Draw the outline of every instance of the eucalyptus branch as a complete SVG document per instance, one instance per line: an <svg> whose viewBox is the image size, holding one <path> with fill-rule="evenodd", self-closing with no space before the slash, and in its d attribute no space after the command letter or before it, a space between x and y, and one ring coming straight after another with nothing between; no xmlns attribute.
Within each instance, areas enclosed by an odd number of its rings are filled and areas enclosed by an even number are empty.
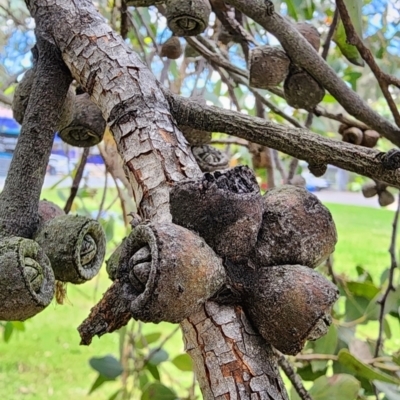
<svg viewBox="0 0 400 400"><path fill-rule="evenodd" d="M36 48L37 62L31 91L21 130L2 193L0 195L0 208L1 236L11 235L30 238L34 235L39 225L38 205L56 129L60 119L60 111L63 106L72 78L62 59L58 49L38 35Z"/></svg>
<svg viewBox="0 0 400 400"><path fill-rule="evenodd" d="M211 142L211 144L215 144L232 145L236 145L246 147L250 146L249 145L249 144L246 140L233 138L221 139L213 139Z"/></svg>
<svg viewBox="0 0 400 400"><path fill-rule="evenodd" d="M356 46L361 56L366 62L372 71L377 80L395 121L398 126L400 126L400 113L392 96L389 90L389 85L393 85L400 88L400 80L394 76L384 73L376 62L374 57L369 49L365 45L355 30L343 0L336 0L337 7L339 11L346 32L346 36L349 43Z"/></svg>
<svg viewBox="0 0 400 400"><path fill-rule="evenodd" d="M268 15L265 2L261 0L229 0L228 3L232 5L261 25L265 29L277 38L291 59L293 63L304 69L318 81L323 86L330 92L348 113L366 124L397 145L400 145L400 128L397 127L388 120L370 108L368 104L355 92L348 87L345 83L288 20L284 18L275 12L272 16Z"/></svg>
<svg viewBox="0 0 400 400"><path fill-rule="evenodd" d="M330 164L369 177L383 181L395 187L400 187L400 170L389 170L384 167L379 157L380 151L331 139L313 133L306 129L294 128L263 119L253 117L229 110L202 105L177 95L173 95L164 89L165 94L170 104L172 114L180 125L186 125L201 130L225 133L278 150L282 152L313 164Z"/></svg>
<svg viewBox="0 0 400 400"><path fill-rule="evenodd" d="M395 291L396 289L394 286L394 271L397 269L398 265L396 254L396 245L397 237L398 223L400 211L400 193L399 191L398 199L398 203L394 218L392 225L392 230L391 241L389 251L390 256L391 260L391 265L389 271L388 285L382 297L378 302L380 306L379 323L379 332L375 350L375 357L378 357L380 351L383 343L383 329L385 313L385 306L389 295L391 291Z"/></svg>
<svg viewBox="0 0 400 400"><path fill-rule="evenodd" d="M337 121L347 125L350 126L356 127L362 130L365 130L370 129L366 124L348 116L341 113L334 114L329 112L325 109L320 106L317 106L314 110L314 114L318 117L323 117Z"/></svg>
<svg viewBox="0 0 400 400"><path fill-rule="evenodd" d="M4 93L0 92L0 102L7 105L11 106L12 104L12 100L8 95L7 97Z"/></svg>

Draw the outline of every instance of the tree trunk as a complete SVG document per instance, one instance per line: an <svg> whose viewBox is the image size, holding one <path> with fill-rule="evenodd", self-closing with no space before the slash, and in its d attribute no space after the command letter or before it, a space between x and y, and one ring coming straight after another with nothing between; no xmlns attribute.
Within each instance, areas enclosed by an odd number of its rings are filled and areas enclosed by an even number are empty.
<svg viewBox="0 0 400 400"><path fill-rule="evenodd" d="M156 222L166 222L172 220L169 208L169 189L171 185L187 178L195 178L201 174L184 137L178 129L170 113L168 103L157 81L137 55L107 26L90 1L80 0L69 2L62 0L29 0L27 5L36 22L39 32L55 42L73 76L90 96L93 102L101 109L103 116L109 125L128 172L134 195L141 216ZM195 369L205 399L288 399L277 369L277 361L268 344L252 330L241 308L224 307L208 302L203 310L182 323L187 350L194 360Z"/></svg>

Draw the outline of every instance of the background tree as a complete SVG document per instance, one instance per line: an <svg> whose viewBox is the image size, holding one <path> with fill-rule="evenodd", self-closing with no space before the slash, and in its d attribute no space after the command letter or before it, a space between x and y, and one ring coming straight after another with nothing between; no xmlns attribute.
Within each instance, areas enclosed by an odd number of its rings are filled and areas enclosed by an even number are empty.
<svg viewBox="0 0 400 400"><path fill-rule="evenodd" d="M376 183L363 193L377 196L383 206L392 201L386 185L398 187L398 152L383 153L372 149L381 135L397 146L399 142L398 113L395 102L399 81L392 73L396 71L396 43L393 39L384 58L385 46L375 48L373 34L367 44L376 54L376 60L358 37L362 30L361 2L347 10L343 1L336 1L337 11L331 2L313 2L299 5L287 1L280 6L292 20L271 12L270 4L258 1L211 2L213 15L204 25L205 33L196 35L184 34L186 40L166 37L165 16L170 19L170 28L177 27L169 14L175 5L179 13L183 6L178 3L129 2L103 8L113 27L122 33L150 68L158 74L161 84L169 83L170 92L163 90L140 61L97 17L89 2L83 1L62 11L61 4L44 2L26 3L36 23L36 35L56 45L74 79L98 106L116 140L141 217L156 222L170 221L167 186L186 178L196 179L200 172L173 120L168 117L170 111L190 144L197 163L203 171L212 171L227 165L227 157L209 147L210 132L225 132L241 140L214 135L214 141L227 144L230 149L244 148L254 167L266 169L268 186L273 188L275 179L274 168L279 171L281 181L292 182L296 173L298 158L307 161L311 172L318 176L324 173L328 163L372 178ZM234 318L244 323L242 309L225 306L215 309L206 306L206 314L193 315L183 323L188 349L194 353L195 367L205 398L225 398L230 395L285 398L286 394L274 368L274 356L267 351L264 358L241 351L240 343L260 338L242 328L240 337L229 337L223 315L229 323ZM381 359L383 331L387 309L384 305L393 294L393 304L398 304L395 287L395 222L391 249L392 265L380 288L373 285L369 276L361 269L358 282L345 282L329 272L360 315L350 321L374 319L379 321L378 338L372 358L359 356L333 326L324 342L316 341L316 348L333 355L298 358L306 369L312 367L312 379L327 372L326 359L334 361L334 372L356 372L358 380L344 374L315 382L314 392L326 390L345 393L346 398L382 392L389 398L396 391L397 377L396 357ZM32 185L35 194L26 197L21 218L10 214L7 202L14 204L19 182L12 167L3 194L3 221L6 233L29 238L37 231L37 189L40 182ZM92 325L83 325L83 341L90 341L90 336L124 325L131 316L118 300L122 293L117 281L97 308L100 321L91 318ZM259 45L273 40L273 34L285 51L278 51L283 67L281 73L286 82L264 83L270 69L257 71ZM77 133L69 118L67 124L49 120L49 144L56 128L71 142L75 136L82 140L101 139L104 129L92 129L88 139L87 126ZM368 94L377 101L373 108L363 100L368 95L357 87L368 76L346 62L342 55L355 64L368 64L377 82L376 94L372 96L370 83ZM102 153L112 176L129 186L119 163L115 163L115 146L108 133ZM316 14L325 16L324 24L316 24L325 41L321 57L317 54L319 35L309 27L305 34L293 20L309 20ZM233 340L230 346L235 349L235 360L209 359L211 353L218 354L222 341ZM303 398L308 397L289 364L281 357L281 364ZM34 134L36 128L26 122L30 114L37 123L30 99L22 127ZM331 140L324 135L335 128L342 134L343 142ZM206 319L215 332L223 331L222 338L199 327ZM167 390L160 385L144 389L148 396L160 396L156 390ZM38 45L39 56L36 69L41 70L40 55L55 51ZM19 9L6 8L7 16L17 24L14 12L20 15ZM234 111L207 106L204 101L224 105ZM105 314L111 305L109 297L116 306L111 319ZM33 93L43 84L37 79L30 89ZM380 33L388 40L393 31L382 29ZM107 376L103 367L99 367L101 384ZM387 150L391 145L380 139L381 150ZM254 342L253 346L269 349L264 342ZM176 93L192 96L191 101L181 99ZM54 93L60 103L65 100L62 93ZM398 319L398 308L390 306L394 317ZM127 198L121 195L122 206L127 210ZM128 5L157 7L130 9ZM334 126L330 120L342 122L342 127ZM267 52L268 54L265 63L276 61ZM48 155L44 153L38 165L42 165ZM247 356L256 363L249 368ZM22 233L16 227L15 221L20 221ZM38 110L46 105L35 101ZM352 307L346 303L347 318ZM385 5L392 13L393 2ZM338 109L337 101L349 115ZM14 165L23 165L15 156ZM149 153L148 142L156 152ZM339 45L331 47L332 38ZM74 113L72 122L80 118ZM380 100L380 90L386 102ZM100 112L95 108L90 116Z"/></svg>

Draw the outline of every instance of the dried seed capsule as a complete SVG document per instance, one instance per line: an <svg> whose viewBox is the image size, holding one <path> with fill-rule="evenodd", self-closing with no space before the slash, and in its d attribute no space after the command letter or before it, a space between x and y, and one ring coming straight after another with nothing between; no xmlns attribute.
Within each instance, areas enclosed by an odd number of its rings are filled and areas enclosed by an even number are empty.
<svg viewBox="0 0 400 400"><path fill-rule="evenodd" d="M380 135L377 131L373 130L365 130L363 133L363 138L361 144L363 146L371 148L375 147L380 137Z"/></svg>
<svg viewBox="0 0 400 400"><path fill-rule="evenodd" d="M355 127L350 127L343 131L343 136L342 140L345 142L354 144L359 145L361 145L363 138L363 133L359 128Z"/></svg>
<svg viewBox="0 0 400 400"><path fill-rule="evenodd" d="M106 239L104 231L100 224L96 221L83 216L62 215L47 221L41 226L36 235L35 239L43 249L50 260L56 279L60 281L79 284L91 279L98 273L104 260L106 244Z"/></svg>
<svg viewBox="0 0 400 400"><path fill-rule="evenodd" d="M181 44L179 38L175 36L174 36L170 38L162 45L161 52L161 57L166 57L170 59L178 59L182 54L183 53Z"/></svg>
<svg viewBox="0 0 400 400"><path fill-rule="evenodd" d="M189 1L173 0L166 0L165 4L166 8L166 15L168 27L177 36L195 36L202 33L206 29L211 11L211 6L208 0L193 0Z"/></svg>
<svg viewBox="0 0 400 400"><path fill-rule="evenodd" d="M311 111L321 102L325 94L323 87L310 75L304 71L292 73L290 72L284 83L284 92L287 103L294 108L302 108L306 110Z"/></svg>
<svg viewBox="0 0 400 400"><path fill-rule="evenodd" d="M331 307L338 297L338 288L319 273L307 267L299 265L284 265L259 269L254 275L253 280L249 285L245 287L243 296L244 306L252 323L266 340L284 354L294 355L301 351L306 340L315 340L325 334L331 321L330 316Z"/></svg>
<svg viewBox="0 0 400 400"><path fill-rule="evenodd" d="M324 175L325 174L327 170L327 166L326 164L322 164L310 163L308 166L309 171L316 177L320 177Z"/></svg>
<svg viewBox="0 0 400 400"><path fill-rule="evenodd" d="M263 197L264 207L263 221L258 236L258 240L252 257L258 266L267 266L291 264L300 264L314 268L326 260L334 250L337 239L335 224L329 211L316 197L305 189L291 185L286 185L281 187L268 190Z"/></svg>
<svg viewBox="0 0 400 400"><path fill-rule="evenodd" d="M304 22L300 22L295 24L296 29L299 31L318 53L320 46L320 36L321 36L317 29L312 25L308 23Z"/></svg>
<svg viewBox="0 0 400 400"><path fill-rule="evenodd" d="M377 187L375 182L368 182L362 186L362 192L364 197L366 198L370 198L375 196L378 192Z"/></svg>
<svg viewBox="0 0 400 400"><path fill-rule="evenodd" d="M259 46L250 50L249 59L249 82L250 86L257 88L265 89L279 85L288 75L289 71L290 60L284 51L280 47L264 46Z"/></svg>
<svg viewBox="0 0 400 400"><path fill-rule="evenodd" d="M129 279L130 287L134 294L130 307L133 318L148 322L180 322L198 310L204 302L220 289L225 282L226 278L225 271L222 262L200 236L180 226L169 223L140 225L134 229L125 241L120 253L117 277L121 283ZM150 261L142 261L148 259L147 250L150 249Z"/></svg>
<svg viewBox="0 0 400 400"><path fill-rule="evenodd" d="M0 320L9 321L22 321L35 315L40 312L49 305L54 295L55 285L55 278L48 258L39 245L33 240L16 237L11 237L0 240Z"/></svg>
<svg viewBox="0 0 400 400"><path fill-rule="evenodd" d="M384 190L378 194L378 199L380 206L384 207L394 203L395 199L393 195L393 194L386 190Z"/></svg>

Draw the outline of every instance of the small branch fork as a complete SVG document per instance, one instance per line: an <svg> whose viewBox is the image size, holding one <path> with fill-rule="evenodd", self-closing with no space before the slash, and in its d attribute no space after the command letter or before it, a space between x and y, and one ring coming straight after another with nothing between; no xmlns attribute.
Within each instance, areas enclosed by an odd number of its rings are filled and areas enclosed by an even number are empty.
<svg viewBox="0 0 400 400"><path fill-rule="evenodd" d="M392 75L383 72L376 62L374 57L370 50L365 45L355 30L343 0L336 0L337 8L339 11L346 33L348 43L356 46L361 56L366 62L372 71L376 78L397 125L400 126L400 113L389 90L389 86L393 85L400 89L400 79Z"/></svg>
<svg viewBox="0 0 400 400"><path fill-rule="evenodd" d="M393 283L394 279L394 273L398 266L396 254L396 241L397 237L398 223L400 211L400 192L398 198L398 204L397 208L392 225L392 231L391 242L389 252L391 260L391 264L389 272L388 285L385 292L382 297L378 302L380 306L379 323L379 333L376 345L374 357L378 357L380 351L383 344L383 328L385 313L385 306L388 298L391 291L396 291Z"/></svg>

